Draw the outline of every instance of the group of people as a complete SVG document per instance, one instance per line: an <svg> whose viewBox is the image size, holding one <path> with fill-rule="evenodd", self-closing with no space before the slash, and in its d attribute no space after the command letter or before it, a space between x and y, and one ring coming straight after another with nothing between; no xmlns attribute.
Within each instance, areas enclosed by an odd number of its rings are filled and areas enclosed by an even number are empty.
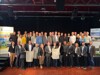
<svg viewBox="0 0 100 75"><path fill-rule="evenodd" d="M91 36L89 36L89 32L84 31L83 33L81 32L78 34L77 32L73 32L66 34L68 33L56 32L58 31L53 32L49 32L49 35L47 35L47 32L35 32L35 31L27 33L27 31L25 31L23 36L19 30L16 35L16 32L12 33L11 34L9 39L11 43L11 45L9 47L9 52L10 62L10 66L13 67L15 60L15 66L19 68L20 66L23 70L24 69L27 67L32 67L32 66L36 67L40 66L41 70L43 67L44 66L48 67L55 66L53 67L65 66L65 67L69 66L71 67L76 66L80 68L81 66L83 69L87 69L88 65L91 68L95 67L94 66L94 62L93 57L95 54L95 45L94 47L91 38ZM29 51L31 55L27 55L27 54ZM31 58L31 61L28 60Z"/></svg>

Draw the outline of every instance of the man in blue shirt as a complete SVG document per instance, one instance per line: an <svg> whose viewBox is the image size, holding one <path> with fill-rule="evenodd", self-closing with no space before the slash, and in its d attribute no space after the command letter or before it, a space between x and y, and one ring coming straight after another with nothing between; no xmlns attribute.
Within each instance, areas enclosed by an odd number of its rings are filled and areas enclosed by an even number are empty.
<svg viewBox="0 0 100 75"><path fill-rule="evenodd" d="M36 37L36 43L39 44L39 45L43 43L42 37L40 32L39 34L40 35Z"/></svg>

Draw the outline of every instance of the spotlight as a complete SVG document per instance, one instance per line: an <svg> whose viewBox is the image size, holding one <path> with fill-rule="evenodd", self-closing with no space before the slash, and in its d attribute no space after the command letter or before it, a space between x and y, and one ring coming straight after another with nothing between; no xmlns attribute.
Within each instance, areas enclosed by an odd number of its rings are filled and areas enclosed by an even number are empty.
<svg viewBox="0 0 100 75"><path fill-rule="evenodd" d="M15 14L14 19L17 20L17 16Z"/></svg>
<svg viewBox="0 0 100 75"><path fill-rule="evenodd" d="M100 18L99 21L100 23Z"/></svg>
<svg viewBox="0 0 100 75"><path fill-rule="evenodd" d="M74 18L74 16L69 17L71 18L72 21Z"/></svg>
<svg viewBox="0 0 100 75"><path fill-rule="evenodd" d="M85 16L83 14L81 17L81 20L85 20Z"/></svg>
<svg viewBox="0 0 100 75"><path fill-rule="evenodd" d="M41 7L42 12L43 11L46 11L46 8L45 7Z"/></svg>

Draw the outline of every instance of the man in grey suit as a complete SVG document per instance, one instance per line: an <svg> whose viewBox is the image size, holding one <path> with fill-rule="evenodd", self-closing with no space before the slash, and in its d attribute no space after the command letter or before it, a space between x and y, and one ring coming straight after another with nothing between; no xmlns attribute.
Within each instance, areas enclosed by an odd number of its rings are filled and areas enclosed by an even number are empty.
<svg viewBox="0 0 100 75"><path fill-rule="evenodd" d="M47 33L45 31L43 38L42 37L43 41L43 44L46 45L48 40L47 39Z"/></svg>
<svg viewBox="0 0 100 75"><path fill-rule="evenodd" d="M36 43L34 49L33 47L33 51L34 55L33 53L34 57L33 55L33 61L34 67L35 69L38 65L39 64L38 59L38 55L39 45L37 44Z"/></svg>
<svg viewBox="0 0 100 75"><path fill-rule="evenodd" d="M81 64L83 67L83 69L88 69L86 68L87 66L87 45L86 47L84 42L82 42L82 46L80 47L81 55Z"/></svg>
<svg viewBox="0 0 100 75"><path fill-rule="evenodd" d="M52 35L51 31L50 33L49 31L48 42L50 42L51 46L53 41Z"/></svg>
<svg viewBox="0 0 100 75"><path fill-rule="evenodd" d="M45 46L45 50L46 62L46 66L49 67L50 67L51 59L51 47L50 42L48 42L46 48Z"/></svg>
<svg viewBox="0 0 100 75"><path fill-rule="evenodd" d="M17 42L17 44L15 48L16 59L15 64L18 69L19 67L20 64L19 63L19 58L21 51L21 46L20 42Z"/></svg>
<svg viewBox="0 0 100 75"><path fill-rule="evenodd" d="M53 43L58 42L59 42L59 39L56 31L55 34L53 36Z"/></svg>
<svg viewBox="0 0 100 75"><path fill-rule="evenodd" d="M81 53L80 48L78 43L75 43L75 54L74 55L75 59L74 57L75 66L80 67L80 57Z"/></svg>
<svg viewBox="0 0 100 75"><path fill-rule="evenodd" d="M90 44L88 47L88 59L90 68L93 69L94 63L93 57L95 54L95 46L93 46L93 42L91 40L89 44Z"/></svg>

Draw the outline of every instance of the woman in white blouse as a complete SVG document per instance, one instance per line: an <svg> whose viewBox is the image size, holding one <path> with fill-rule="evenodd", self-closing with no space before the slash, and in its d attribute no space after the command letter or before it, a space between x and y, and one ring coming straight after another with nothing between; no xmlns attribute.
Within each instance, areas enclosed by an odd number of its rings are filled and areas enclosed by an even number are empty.
<svg viewBox="0 0 100 75"><path fill-rule="evenodd" d="M53 60L53 66L57 67L60 54L60 50L61 44L57 43L53 43L52 54L52 56L51 56Z"/></svg>

